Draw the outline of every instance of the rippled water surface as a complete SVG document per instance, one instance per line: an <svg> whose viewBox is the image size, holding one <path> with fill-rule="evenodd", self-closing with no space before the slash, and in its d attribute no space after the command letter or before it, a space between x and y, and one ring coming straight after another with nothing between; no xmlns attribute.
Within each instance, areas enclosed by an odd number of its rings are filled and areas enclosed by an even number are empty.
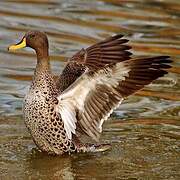
<svg viewBox="0 0 180 180"><path fill-rule="evenodd" d="M120 0L93 0L89 1L81 0L1 0L0 3L0 179L81 179L158 179L169 180L180 179L180 88L179 79L180 68L179 64L180 54L180 0ZM174 61L168 75L156 81L141 91L130 97L113 113L110 119L104 126L104 131L102 135L101 142L107 142L112 144L112 149L104 153L88 154L76 154L68 156L58 157L47 156L39 152L33 143L31 138L26 129L22 117L21 106L23 98L29 86L36 62L34 53L29 49L21 50L14 53L7 52L7 46L18 41L23 34L30 29L35 29L45 31L48 35L50 43L51 64L54 71L57 74L61 72L65 61L72 55L82 47L86 47L108 36L118 33L122 33L129 39L133 49L134 56L153 55L171 55Z"/></svg>

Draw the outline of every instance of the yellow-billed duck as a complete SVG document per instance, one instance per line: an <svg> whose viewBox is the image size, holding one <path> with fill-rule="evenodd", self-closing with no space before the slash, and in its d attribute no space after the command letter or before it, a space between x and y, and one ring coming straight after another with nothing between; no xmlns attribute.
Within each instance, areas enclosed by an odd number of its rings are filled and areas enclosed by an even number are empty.
<svg viewBox="0 0 180 180"><path fill-rule="evenodd" d="M172 67L167 64L172 62L168 56L160 56L144 58L131 58L131 53L128 51L131 47L127 45L128 40L124 39L122 35L116 35L89 47L81 50L68 60L67 64L59 78L55 80L50 68L48 47L48 40L45 33L38 31L31 31L26 33L22 39L18 44L9 46L9 50L14 50L26 47L29 47L35 50L37 57L37 63L32 83L30 88L24 100L23 111L25 123L35 143L40 150L48 153L60 155L66 152L92 152L106 150L109 146L105 144L94 144L81 142L84 136L90 137L96 141L98 141L104 121L108 119L113 110L119 106L123 99L141 89L146 85L150 83L154 80L167 74L166 69Z"/></svg>

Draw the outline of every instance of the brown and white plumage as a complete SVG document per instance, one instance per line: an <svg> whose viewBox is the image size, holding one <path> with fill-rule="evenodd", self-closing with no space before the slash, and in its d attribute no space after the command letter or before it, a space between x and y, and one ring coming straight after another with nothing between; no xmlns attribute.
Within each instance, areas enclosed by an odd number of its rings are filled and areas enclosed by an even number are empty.
<svg viewBox="0 0 180 180"><path fill-rule="evenodd" d="M64 90L71 84L80 76L86 71L84 70L93 70L91 71L97 70L102 68L106 65L123 61L130 59L131 52L127 51L132 48L126 44L129 40L121 38L124 36L120 35L115 35L115 36L108 38L107 39L87 48L88 49L83 49L78 52L71 58L69 60L59 79L58 84L59 89Z"/></svg>
<svg viewBox="0 0 180 180"><path fill-rule="evenodd" d="M121 34L111 37L92 46L81 50L72 57L68 62L60 77L55 81L51 72L49 64L48 45L46 34L36 31L32 31L27 33L21 42L14 46L11 46L10 49L15 49L21 47L26 41L28 47L35 49L37 56L37 64L33 81L30 90L25 99L24 114L26 124L37 146L42 150L52 154L61 154L65 152L80 151L93 151L99 147L88 144L81 144L81 136L87 135L97 141L102 130L102 125L104 121L108 119L113 110L119 106L123 99L139 90L159 77L161 77L167 73L166 69L172 67L167 64L172 62L168 56L161 56L137 59L131 58L130 48L127 44L128 40L124 39Z"/></svg>
<svg viewBox="0 0 180 180"><path fill-rule="evenodd" d="M133 59L125 61L104 66L102 69L92 71L92 70L84 72L83 74L58 97L59 103L57 106L58 107L58 111L61 115L65 125L65 128L69 138L71 139L72 137L71 133L76 134L76 123L83 131L83 132L91 137L97 141L102 130L102 125L104 121L108 118L114 109L118 107L124 98L142 88L153 80L166 74L166 71L160 68L167 68L171 67L165 63L172 62L165 56L160 57L141 59Z"/></svg>

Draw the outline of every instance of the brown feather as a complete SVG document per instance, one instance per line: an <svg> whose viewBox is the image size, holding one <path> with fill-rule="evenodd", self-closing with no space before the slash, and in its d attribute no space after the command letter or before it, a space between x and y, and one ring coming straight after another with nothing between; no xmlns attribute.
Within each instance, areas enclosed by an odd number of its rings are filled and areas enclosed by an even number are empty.
<svg viewBox="0 0 180 180"><path fill-rule="evenodd" d="M81 89L81 85L83 84L82 92L84 90L86 93L85 83L87 83L88 89L87 96L85 92L84 99L80 102L83 104L81 108L75 107L77 114L77 129L80 130L81 135L85 134L91 137L96 140L99 138L101 126L103 122L110 114L114 108L116 108L123 99L141 89L146 85L150 83L154 80L167 74L166 69L172 67L168 64L172 62L168 56L161 56L146 58L134 59L130 59L131 52L127 51L131 48L125 44L129 40L121 39L123 35L116 35L98 43L86 49L83 49L77 53L70 59L61 76L58 82L60 91L69 90L76 86ZM75 92L77 90L77 94L72 94L76 97L81 100L81 95L80 91L75 88ZM89 85L88 83L92 83L94 86ZM79 81L80 85L77 84Z"/></svg>
<svg viewBox="0 0 180 180"><path fill-rule="evenodd" d="M62 73L60 77L57 81L57 87L61 93L63 91L68 87L79 77L88 69L92 71L103 68L104 67L109 64L124 61L130 59L131 52L127 51L128 50L132 48L124 43L126 43L129 41L126 39L120 39L124 36L122 35L116 35L114 36L106 39L96 44L91 46L86 49L82 49L71 58L69 59L68 63Z"/></svg>

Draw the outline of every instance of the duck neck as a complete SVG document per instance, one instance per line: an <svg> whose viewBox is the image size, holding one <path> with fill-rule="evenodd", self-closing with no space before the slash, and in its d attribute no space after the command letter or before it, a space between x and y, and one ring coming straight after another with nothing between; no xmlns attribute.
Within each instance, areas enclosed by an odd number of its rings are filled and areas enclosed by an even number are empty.
<svg viewBox="0 0 180 180"><path fill-rule="evenodd" d="M40 48L38 49L36 49L37 61L36 69L35 74L36 75L42 72L46 71L47 72L45 73L50 72L50 67L49 56L48 49L42 48L44 49Z"/></svg>
<svg viewBox="0 0 180 180"><path fill-rule="evenodd" d="M51 81L53 74L52 76L50 66L48 53L46 54L41 54L41 53L36 51L37 57L37 62L36 69L35 69L33 78L31 86L32 89L37 88L43 89L47 88L49 81Z"/></svg>

